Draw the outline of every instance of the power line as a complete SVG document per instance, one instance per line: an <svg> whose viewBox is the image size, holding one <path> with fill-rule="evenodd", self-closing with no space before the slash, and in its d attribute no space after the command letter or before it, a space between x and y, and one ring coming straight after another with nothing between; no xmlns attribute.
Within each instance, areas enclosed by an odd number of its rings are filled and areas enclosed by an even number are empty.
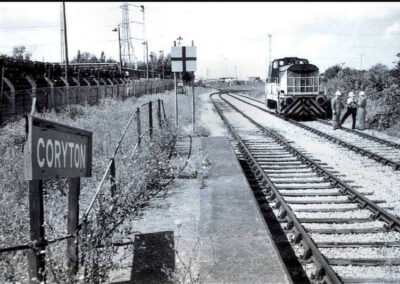
<svg viewBox="0 0 400 284"><path fill-rule="evenodd" d="M32 29L58 29L59 27L59 25L55 25L57 26L16 26L0 27L0 30L19 30L23 29L27 30Z"/></svg>

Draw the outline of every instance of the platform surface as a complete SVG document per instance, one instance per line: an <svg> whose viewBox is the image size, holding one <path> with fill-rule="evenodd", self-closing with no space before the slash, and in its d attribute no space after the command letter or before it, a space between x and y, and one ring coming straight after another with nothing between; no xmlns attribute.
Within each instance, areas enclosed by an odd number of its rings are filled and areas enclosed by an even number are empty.
<svg viewBox="0 0 400 284"><path fill-rule="evenodd" d="M165 231L172 231L174 235L174 245L177 253L176 260L178 271L175 276L175 280L179 282L190 277L202 283L291 283L290 279L257 206L250 187L232 148L226 137L193 138L193 152L190 164L198 163L206 159L210 164L204 173L202 179L191 179L185 178L177 179L167 198L155 200L154 207L147 210L141 220L132 221L129 225L142 233L149 233ZM124 256L125 268L114 272L111 280L115 283L131 283L132 256Z"/></svg>

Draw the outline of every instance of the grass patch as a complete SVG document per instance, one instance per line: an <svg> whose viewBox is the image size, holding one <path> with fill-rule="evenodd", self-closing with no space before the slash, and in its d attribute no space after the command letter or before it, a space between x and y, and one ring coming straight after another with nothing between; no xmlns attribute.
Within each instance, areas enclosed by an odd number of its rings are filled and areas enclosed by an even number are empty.
<svg viewBox="0 0 400 284"><path fill-rule="evenodd" d="M117 228L128 218L139 218L145 209L150 205L153 197L167 190L164 185L167 178L174 175L175 168L169 163L169 155L178 136L209 136L209 130L200 124L194 132L191 128L191 95L180 95L179 99L180 111L179 115L181 130L174 128L174 92L165 93L137 98L130 98L123 101L109 98L105 99L97 106L71 106L61 113L49 112L38 115L58 122L93 131L93 158L92 177L82 179L80 202L80 216L86 211L95 193L97 185L101 179L126 124L132 114L137 108L150 100L163 99L166 114L170 124L161 130L158 125L156 115L157 105L153 104L154 135L152 140L144 138L140 150L132 156L132 149L137 140L136 122L132 123L122 143L116 159L117 191L113 197L110 192L110 183L107 182L95 204L88 228L89 239L79 239L80 251L85 254L85 266L89 282L104 281L107 277L107 272L118 264L112 262L113 249L112 244L114 234L123 234ZM8 124L0 129L0 237L1 247L29 243L28 185L23 176L23 151L25 139L25 122L22 117L16 121ZM66 234L67 216L67 197L68 187L65 179L44 181L45 193L45 229L46 239L51 239ZM68 277L66 258L66 241L47 246L46 251L47 281L63 283L76 281ZM26 252L0 254L0 282L28 282ZM148 108L141 108L142 133L148 128ZM196 88L196 92L206 92L206 89ZM196 96L196 104L201 101ZM198 110L195 114L199 117ZM200 167L196 164L194 168ZM97 248L103 246L102 250Z"/></svg>

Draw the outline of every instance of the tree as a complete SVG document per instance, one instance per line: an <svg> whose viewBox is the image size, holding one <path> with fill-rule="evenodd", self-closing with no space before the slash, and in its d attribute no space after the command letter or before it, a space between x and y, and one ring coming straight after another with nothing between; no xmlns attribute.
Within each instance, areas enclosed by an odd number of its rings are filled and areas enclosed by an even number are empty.
<svg viewBox="0 0 400 284"><path fill-rule="evenodd" d="M105 62L106 59L104 51L101 51L101 53L99 61L101 62Z"/></svg>
<svg viewBox="0 0 400 284"><path fill-rule="evenodd" d="M26 51L26 47L22 45L21 46L17 46L13 47L12 58L22 60L30 60L32 55L31 53Z"/></svg>
<svg viewBox="0 0 400 284"><path fill-rule="evenodd" d="M324 73L324 79L327 80L331 79L336 77L338 73L342 70L342 68L339 64L332 66L327 69L326 70Z"/></svg>
<svg viewBox="0 0 400 284"><path fill-rule="evenodd" d="M89 52L82 52L79 50L78 49L77 54L71 61L71 63L105 63L106 61L106 56L104 51L102 51L99 58L95 55ZM116 62L116 61L110 58L108 58L107 62L110 63Z"/></svg>
<svg viewBox="0 0 400 284"><path fill-rule="evenodd" d="M394 68L394 69L391 70L391 75L397 80L397 84L400 84L400 53L396 53L398 54L396 55L398 59L397 58L397 62Z"/></svg>

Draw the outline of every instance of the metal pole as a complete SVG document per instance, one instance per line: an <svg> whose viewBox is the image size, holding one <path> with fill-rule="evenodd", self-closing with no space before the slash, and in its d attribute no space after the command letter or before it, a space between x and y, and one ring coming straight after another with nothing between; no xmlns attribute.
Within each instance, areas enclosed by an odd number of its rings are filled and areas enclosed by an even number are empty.
<svg viewBox="0 0 400 284"><path fill-rule="evenodd" d="M194 79L194 72L193 72L192 89L192 117L193 127L193 131L195 131L195 96Z"/></svg>
<svg viewBox="0 0 400 284"><path fill-rule="evenodd" d="M121 47L120 32L120 26L119 24L117 28L118 34L119 49L119 53L120 67L120 72L122 75L122 62Z"/></svg>
<svg viewBox="0 0 400 284"><path fill-rule="evenodd" d="M145 41L146 43L145 28L145 10L144 6L141 6L142 11L142 15L143 29L143 41ZM146 55L146 50L143 50L143 57L147 56Z"/></svg>
<svg viewBox="0 0 400 284"><path fill-rule="evenodd" d="M137 129L138 140L137 142L139 147L141 143L141 126L140 113L140 109L141 108L137 107L136 114L137 118L136 116L137 122Z"/></svg>
<svg viewBox="0 0 400 284"><path fill-rule="evenodd" d="M153 130L153 123L152 108L152 101L150 101L148 105L149 107L149 111L148 109L149 115L149 134L150 138L152 138Z"/></svg>
<svg viewBox="0 0 400 284"><path fill-rule="evenodd" d="M1 80L0 95L0 104L1 106L3 96L4 82L4 75L5 69L3 65L1 75Z"/></svg>
<svg viewBox="0 0 400 284"><path fill-rule="evenodd" d="M363 55L365 54L361 54L361 72L363 69Z"/></svg>
<svg viewBox="0 0 400 284"><path fill-rule="evenodd" d="M236 65L234 66L235 72L235 79L237 82L237 66Z"/></svg>
<svg viewBox="0 0 400 284"><path fill-rule="evenodd" d="M65 77L66 81L68 77L67 71L68 73L68 66L69 62L68 57L68 51L67 34L67 29L66 16L65 5L65 1L63 1L63 10L64 28L64 33L65 51Z"/></svg>
<svg viewBox="0 0 400 284"><path fill-rule="evenodd" d="M268 65L267 76L269 76L269 72L271 67L271 57L272 51L271 47L272 39L272 34L268 34L269 42L269 58L268 56L269 60L268 58L269 62Z"/></svg>
<svg viewBox="0 0 400 284"><path fill-rule="evenodd" d="M162 69L162 79L166 78L165 77L164 72L164 52L162 51L160 51L161 56L162 55L161 59Z"/></svg>
<svg viewBox="0 0 400 284"><path fill-rule="evenodd" d="M175 116L176 126L178 126L178 106L177 89L177 79L176 72L174 72L174 82L175 98Z"/></svg>
<svg viewBox="0 0 400 284"><path fill-rule="evenodd" d="M145 43L146 53L146 76L148 82L149 79L149 69L148 54L148 42L146 39Z"/></svg>

